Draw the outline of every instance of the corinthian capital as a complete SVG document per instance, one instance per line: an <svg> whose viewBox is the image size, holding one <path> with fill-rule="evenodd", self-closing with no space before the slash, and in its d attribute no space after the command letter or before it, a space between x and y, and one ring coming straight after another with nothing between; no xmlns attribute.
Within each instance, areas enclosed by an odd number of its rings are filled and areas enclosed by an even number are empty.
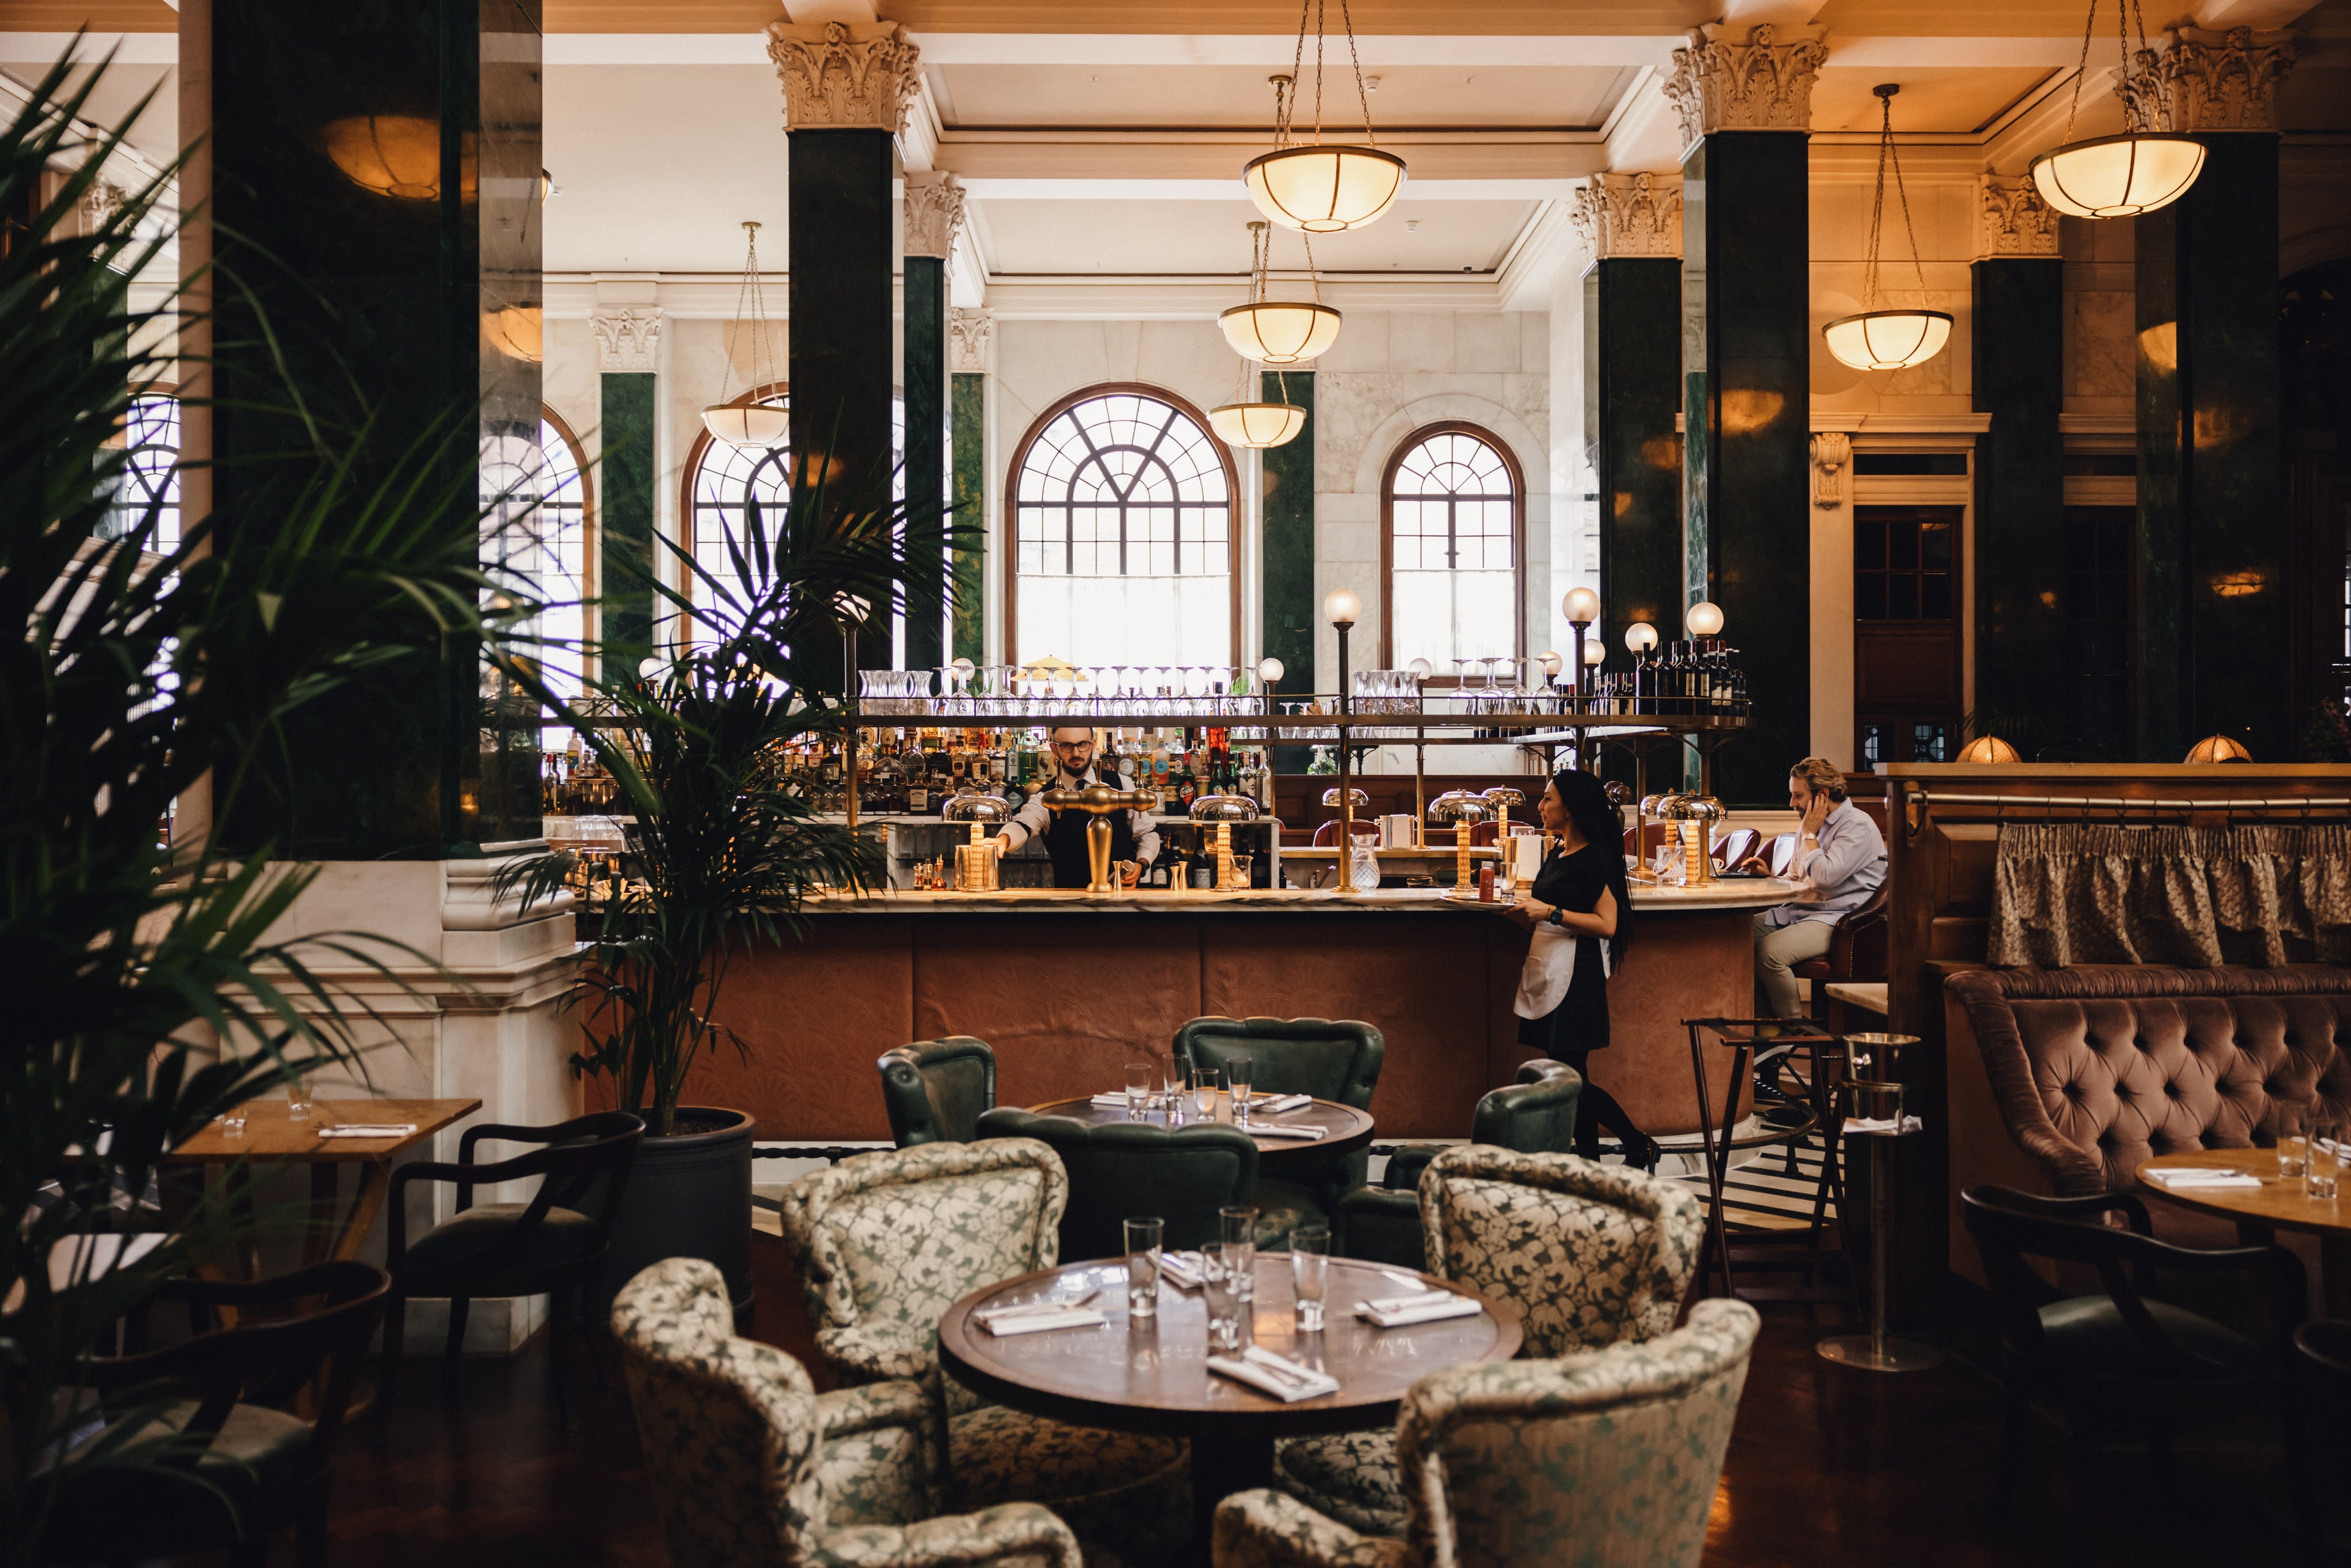
<svg viewBox="0 0 2351 1568"><path fill-rule="evenodd" d="M2277 89L2300 52L2292 36L2286 32L2257 33L2246 26L2218 32L2185 27L2164 34L2158 49L2140 51L2130 80L2116 89L2138 125L2182 132L2277 131ZM2145 99L2156 99L2161 119L2147 114Z"/></svg>
<svg viewBox="0 0 2351 1568"><path fill-rule="evenodd" d="M937 172L908 172L904 182L904 254L910 256L949 257L963 218L965 193L954 175Z"/></svg>
<svg viewBox="0 0 2351 1568"><path fill-rule="evenodd" d="M1588 245L1594 261L1616 257L1678 257L1681 253L1682 192L1680 175L1641 172L1631 174L1600 174L1576 192L1570 219Z"/></svg>
<svg viewBox="0 0 2351 1568"><path fill-rule="evenodd" d="M600 311L591 318L591 326L598 344L600 371L607 372L648 372L657 371L658 345L662 326L662 311L657 308Z"/></svg>
<svg viewBox="0 0 2351 1568"><path fill-rule="evenodd" d="M878 129L895 134L903 131L906 106L918 89L918 49L894 23L852 24L836 21L807 26L778 20L768 27L769 57L776 65L787 101L787 129Z"/></svg>
<svg viewBox="0 0 2351 1568"><path fill-rule="evenodd" d="M987 360L993 327L993 317L984 308L954 308L950 316L951 348L951 370L956 373L985 373L987 368Z"/></svg>
<svg viewBox="0 0 2351 1568"><path fill-rule="evenodd" d="M1988 176L1982 181L1981 205L1984 226L1981 254L1988 256L2060 256L2059 214L2045 203L2031 178Z"/></svg>
<svg viewBox="0 0 2351 1568"><path fill-rule="evenodd" d="M1772 24L1758 24L1737 40L1735 26L1710 23L1691 32L1689 45L1674 52L1674 73L1664 90L1680 114L1685 149L1716 131L1745 130L1809 130L1810 90L1829 51L1818 37L1800 28L1792 41L1781 42Z"/></svg>

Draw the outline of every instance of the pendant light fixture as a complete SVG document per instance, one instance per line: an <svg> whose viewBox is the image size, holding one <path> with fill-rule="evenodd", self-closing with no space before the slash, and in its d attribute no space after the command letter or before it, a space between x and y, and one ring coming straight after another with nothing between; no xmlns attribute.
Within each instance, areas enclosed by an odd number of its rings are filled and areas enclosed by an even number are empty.
<svg viewBox="0 0 2351 1568"><path fill-rule="evenodd" d="M1319 302L1319 281L1312 262L1311 241L1307 242L1308 276L1316 297L1312 301L1277 300L1267 298L1270 225L1259 220L1247 225L1252 235L1251 294L1249 303L1223 310L1217 320L1232 350L1243 358L1277 367L1300 363L1320 355L1334 342L1343 320L1340 311Z"/></svg>
<svg viewBox="0 0 2351 1568"><path fill-rule="evenodd" d="M1921 292L1925 288L1923 271L1898 163L1890 119L1891 99L1899 90L1898 84L1881 84L1873 89L1882 103L1881 143L1869 235L1862 312L1832 320L1823 329L1830 352L1843 363L1865 371L1896 370L1921 363L1939 353L1949 340L1954 319L1949 313L1920 308L1880 308L1879 271L1885 192L1888 169L1892 171Z"/></svg>
<svg viewBox="0 0 2351 1568"><path fill-rule="evenodd" d="M2208 150L2197 138L2155 128L2148 105L2154 101L2168 120L2168 110L2158 94L2133 91L2128 23L2137 18L2141 57L2148 56L2143 19L2136 0L2116 0L2117 39L2122 66L2116 92L2123 101L2127 130L2123 134L2067 142L2032 160L2030 174L2043 200L2065 214L2092 219L2127 217L2166 206L2185 193L2199 175ZM2064 133L2070 138L2086 67L2098 0L2092 0Z"/></svg>
<svg viewBox="0 0 2351 1568"><path fill-rule="evenodd" d="M1339 0L1364 124L1362 144L1324 142L1322 120L1324 0L1304 0L1291 74L1270 78L1276 90L1276 150L1251 160L1244 168L1244 181L1259 208L1273 222L1309 232L1339 232L1375 222L1393 204L1407 173L1405 160L1374 146L1368 102L1346 1ZM1315 39L1312 141L1298 141L1292 123L1303 63L1303 46L1311 19Z"/></svg>
<svg viewBox="0 0 2351 1568"><path fill-rule="evenodd" d="M735 320L730 322L727 337L727 378L721 393L733 385L737 332L745 320L747 308L753 337L750 353L750 381L744 396L753 400L775 383L768 360L768 333L756 247L759 222L746 221L742 225L747 234L747 260ZM789 410L774 402L725 402L703 409L702 419L714 438L749 450L773 450L784 444L789 434Z"/></svg>
<svg viewBox="0 0 2351 1568"><path fill-rule="evenodd" d="M1249 401L1249 361L1243 360L1236 402L1209 410L1208 422L1217 437L1231 447L1268 448L1284 445L1298 436L1305 426L1308 410L1287 402L1286 379L1276 370L1282 402Z"/></svg>

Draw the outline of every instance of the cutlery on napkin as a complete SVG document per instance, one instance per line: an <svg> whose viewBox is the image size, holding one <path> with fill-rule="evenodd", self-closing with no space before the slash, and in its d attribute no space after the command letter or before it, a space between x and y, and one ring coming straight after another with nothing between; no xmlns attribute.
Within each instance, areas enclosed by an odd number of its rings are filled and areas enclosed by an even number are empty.
<svg viewBox="0 0 2351 1568"><path fill-rule="evenodd" d="M1482 1304L1473 1298L1439 1291L1431 1296L1417 1298L1391 1298L1384 1301L1368 1301L1358 1304L1355 1315L1381 1328L1405 1326L1477 1315L1483 1312Z"/></svg>
<svg viewBox="0 0 2351 1568"><path fill-rule="evenodd" d="M2249 1173L2203 1167L2152 1168L2147 1174L2170 1186L2226 1187L2256 1188L2263 1185L2259 1177Z"/></svg>
<svg viewBox="0 0 2351 1568"><path fill-rule="evenodd" d="M1257 1346L1249 1346L1238 1356L1212 1356L1205 1364L1213 1372L1247 1385L1284 1402L1294 1402L1336 1393L1340 1386L1335 1379Z"/></svg>
<svg viewBox="0 0 2351 1568"><path fill-rule="evenodd" d="M1328 1135L1328 1129L1319 1126L1277 1124L1252 1121L1241 1129L1254 1136L1318 1140Z"/></svg>
<svg viewBox="0 0 2351 1568"><path fill-rule="evenodd" d="M1128 1109L1128 1100L1124 1091L1115 1092L1099 1093L1091 1097L1090 1103L1094 1107L1122 1109ZM1162 1096L1155 1090L1144 1098L1146 1106Z"/></svg>
<svg viewBox="0 0 2351 1568"><path fill-rule="evenodd" d="M1312 1103L1312 1096L1301 1092L1286 1095L1271 1097L1253 1097L1250 1102L1252 1112L1260 1110L1270 1113L1281 1113L1307 1107Z"/></svg>
<svg viewBox="0 0 2351 1568"><path fill-rule="evenodd" d="M1200 1254L1195 1251L1163 1251L1160 1260L1160 1270L1163 1277L1180 1288L1196 1290L1204 1283L1204 1263Z"/></svg>
<svg viewBox="0 0 2351 1568"><path fill-rule="evenodd" d="M1102 1293L1100 1286L1081 1296L1071 1298L1048 1298L973 1312L969 1318L992 1335L1004 1336L1073 1327L1099 1326L1106 1321L1101 1312L1086 1305Z"/></svg>
<svg viewBox="0 0 2351 1568"><path fill-rule="evenodd" d="M324 1137L383 1138L408 1136L416 1131L415 1124L354 1124L319 1127L318 1136Z"/></svg>

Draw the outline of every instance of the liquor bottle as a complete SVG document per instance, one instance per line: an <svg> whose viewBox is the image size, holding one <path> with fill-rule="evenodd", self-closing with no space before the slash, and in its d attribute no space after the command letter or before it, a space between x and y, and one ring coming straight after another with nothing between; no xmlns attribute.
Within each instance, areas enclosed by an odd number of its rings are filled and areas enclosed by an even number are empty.
<svg viewBox="0 0 2351 1568"><path fill-rule="evenodd" d="M1650 662L1643 653L1636 653L1632 677L1633 685L1632 712L1637 715L1647 715L1654 712L1654 676Z"/></svg>

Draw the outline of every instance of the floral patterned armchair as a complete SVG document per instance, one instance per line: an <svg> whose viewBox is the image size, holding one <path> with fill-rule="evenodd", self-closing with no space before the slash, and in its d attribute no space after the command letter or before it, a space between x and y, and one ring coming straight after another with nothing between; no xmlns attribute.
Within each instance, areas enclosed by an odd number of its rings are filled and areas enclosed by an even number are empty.
<svg viewBox="0 0 2351 1568"><path fill-rule="evenodd" d="M734 1336L727 1293L719 1270L704 1260L663 1260L637 1275L617 1296L611 1315L644 1453L653 1476L672 1558L702 1568L773 1568L785 1563L823 1563L854 1568L966 1568L1016 1560L1048 1568L1079 1568L1081 1550L1068 1527L1043 1506L1019 1502L941 1519L934 1453L935 1402L918 1383L883 1382L819 1396L801 1364L775 1347Z"/></svg>
<svg viewBox="0 0 2351 1568"><path fill-rule="evenodd" d="M1660 1335L1670 1330L1693 1276L1703 1222L1696 1197L1676 1182L1562 1153L1520 1153L1485 1145L1449 1147L1430 1162L1418 1187L1430 1271L1511 1307L1523 1321L1527 1357L1548 1358ZM1392 1432L1370 1431L1293 1439L1276 1448L1275 1485L1312 1508L1365 1534L1396 1536L1405 1528L1407 1506Z"/></svg>
<svg viewBox="0 0 2351 1568"><path fill-rule="evenodd" d="M1697 1304L1685 1329L1549 1361L1478 1364L1440 1371L1415 1385L1401 1407L1395 1445L1409 1518L1403 1540L1362 1533L1280 1491L1259 1489L1226 1499L1214 1518L1215 1568L1693 1568L1698 1563L1760 1317L1748 1304L1715 1299Z"/></svg>
<svg viewBox="0 0 2351 1568"><path fill-rule="evenodd" d="M953 1302L982 1286L1054 1265L1069 1187L1063 1166L1049 1146L1031 1139L1004 1138L972 1144L935 1143L857 1155L793 1182L782 1197L785 1241L793 1249L820 1349L836 1375L848 1385L914 1378L930 1392L945 1439L937 1463L946 1502L966 1511L1016 1500L1047 1504L1064 1519L1099 1563L1116 1542L1180 1543L1189 1514L1187 1448L1179 1440L1075 1427L994 1405L943 1378L936 1354L937 1324Z"/></svg>

